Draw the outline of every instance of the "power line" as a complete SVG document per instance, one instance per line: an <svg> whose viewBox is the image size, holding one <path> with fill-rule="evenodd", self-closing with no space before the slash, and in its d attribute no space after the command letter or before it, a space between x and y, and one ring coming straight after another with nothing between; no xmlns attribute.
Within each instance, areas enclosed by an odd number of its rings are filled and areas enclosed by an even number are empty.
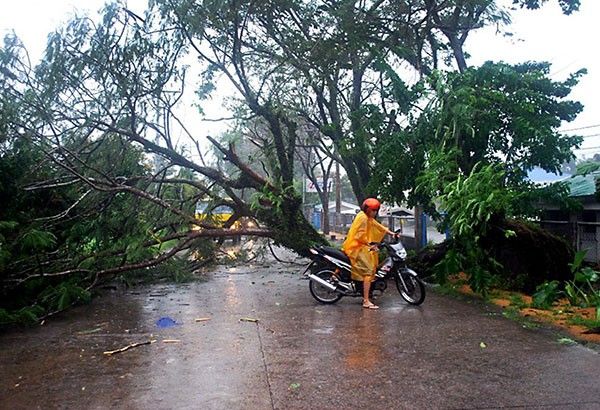
<svg viewBox="0 0 600 410"><path fill-rule="evenodd" d="M596 147L592 147L580 148L574 149L575 151L592 150L596 149L600 149L600 146L594 146Z"/></svg>
<svg viewBox="0 0 600 410"><path fill-rule="evenodd" d="M585 129L600 127L600 124L595 124L597 125L591 125L577 128L562 130L557 130L560 132L568 132L580 130Z"/></svg>
<svg viewBox="0 0 600 410"><path fill-rule="evenodd" d="M594 134L582 136L582 138L583 138L586 139L584 138L595 137L600 136L600 133L596 133L598 134Z"/></svg>

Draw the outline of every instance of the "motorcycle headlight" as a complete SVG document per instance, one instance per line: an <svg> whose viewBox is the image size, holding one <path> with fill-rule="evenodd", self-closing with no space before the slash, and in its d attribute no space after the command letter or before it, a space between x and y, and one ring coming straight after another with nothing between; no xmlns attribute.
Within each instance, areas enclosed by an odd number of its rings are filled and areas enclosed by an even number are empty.
<svg viewBox="0 0 600 410"><path fill-rule="evenodd" d="M405 249L401 249L398 253L399 257L403 259L406 259L407 255L407 253Z"/></svg>

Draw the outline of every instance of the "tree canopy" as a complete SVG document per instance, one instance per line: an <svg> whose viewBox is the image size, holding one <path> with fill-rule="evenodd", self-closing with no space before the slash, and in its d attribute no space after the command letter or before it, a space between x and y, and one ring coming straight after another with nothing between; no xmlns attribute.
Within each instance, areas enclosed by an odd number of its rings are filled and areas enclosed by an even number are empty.
<svg viewBox="0 0 600 410"><path fill-rule="evenodd" d="M119 2L106 5L100 21L78 16L50 36L43 60L33 67L17 37L7 36L0 51L0 141L2 149L1 190L13 199L0 215L0 278L5 293L33 289L20 305L40 303L46 288L49 311L87 294L100 278L135 269L148 269L184 251L209 255L212 242L206 238L240 235L264 236L304 254L310 244L326 242L303 217L297 180L299 164L310 147L343 167L358 201L375 194L400 203L410 191L412 202L429 205L440 190L438 184L472 172L480 164L507 164L504 186L520 184L527 170L535 165L553 171L572 156L570 149L580 141L556 132L561 122L573 120L582 107L565 99L583 71L562 82L550 80L548 63L529 62L513 66L497 62L470 68L464 44L470 32L490 24L509 25L510 11L490 0L452 2L431 0L332 1L272 0L258 2L169 0L152 0L145 15L136 15ZM235 88L236 130L221 138L186 123L177 108L184 103L192 72L200 72L199 103L218 87L218 79L225 79ZM223 225L194 216L197 201L230 206L234 215ZM245 217L256 223L235 232L229 228ZM514 0L515 5L535 9L545 1ZM560 0L565 13L576 11L580 2ZM217 160L202 150L205 138L213 145ZM75 278L71 287L58 286L66 278Z"/></svg>

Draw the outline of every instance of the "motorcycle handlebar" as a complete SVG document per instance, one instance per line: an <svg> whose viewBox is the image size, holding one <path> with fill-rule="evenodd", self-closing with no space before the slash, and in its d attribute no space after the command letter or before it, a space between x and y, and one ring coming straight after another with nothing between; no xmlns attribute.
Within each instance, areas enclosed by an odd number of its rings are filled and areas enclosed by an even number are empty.
<svg viewBox="0 0 600 410"><path fill-rule="evenodd" d="M370 247L374 246L381 247L385 247L389 245L388 242L383 241L381 242L370 242L369 245Z"/></svg>
<svg viewBox="0 0 600 410"><path fill-rule="evenodd" d="M385 241L377 242L370 242L369 241L368 246L372 246L385 247L390 246L390 243L391 242L383 240ZM400 240L399 236L396 236L393 238L397 241L399 241ZM398 242L393 242L396 243Z"/></svg>

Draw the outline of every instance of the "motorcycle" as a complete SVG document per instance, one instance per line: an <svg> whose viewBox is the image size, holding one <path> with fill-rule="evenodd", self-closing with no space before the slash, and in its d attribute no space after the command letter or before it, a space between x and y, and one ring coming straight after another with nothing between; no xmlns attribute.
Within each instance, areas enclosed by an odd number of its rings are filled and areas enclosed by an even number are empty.
<svg viewBox="0 0 600 410"><path fill-rule="evenodd" d="M351 262L347 255L340 250L330 247L322 246L309 249L312 261L303 273L309 278L309 289L312 296L318 301L325 304L331 304L335 303L345 296L356 297L362 297L363 285L362 281L351 280ZM387 252L387 256L378 267L374 279L371 284L369 297L380 297L387 288L387 283L390 278L394 279L396 287L403 299L411 305L421 305L425 298L425 286L415 271L406 266L407 253L401 241L397 239L392 242L371 243L370 245L376 245L377 249L384 248Z"/></svg>

